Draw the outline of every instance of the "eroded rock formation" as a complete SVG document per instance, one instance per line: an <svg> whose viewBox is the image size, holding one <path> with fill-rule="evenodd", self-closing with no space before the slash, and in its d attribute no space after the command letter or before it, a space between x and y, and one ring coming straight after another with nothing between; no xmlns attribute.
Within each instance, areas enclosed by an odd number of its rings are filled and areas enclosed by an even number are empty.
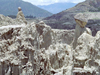
<svg viewBox="0 0 100 75"><path fill-rule="evenodd" d="M0 15L0 26L15 25L27 24L27 22L21 9L21 7L18 8L18 13L16 19L13 19L7 16L7 17L1 14Z"/></svg>
<svg viewBox="0 0 100 75"><path fill-rule="evenodd" d="M83 23L84 19L83 21L82 18L83 18L85 19L86 21L85 17L83 17L82 16L84 14L77 14L75 17L78 15L79 16L81 15L81 20L80 18L79 20L77 20L75 18L76 23L78 23L76 26L75 33L76 31L75 36L76 38L77 36L76 41L74 38L74 43L73 45L74 51L73 55L74 53L74 67L73 74L76 75L99 75L100 73L100 66L98 61L100 60L99 57L99 53L98 55L99 51L99 47L95 46L97 45L97 40L100 36L99 35L99 31L94 38L91 34L91 31L88 27L88 29L85 27L86 23ZM98 41L99 43L99 40Z"/></svg>
<svg viewBox="0 0 100 75"><path fill-rule="evenodd" d="M7 25L17 24L16 23L16 21L9 17L5 17L5 16L0 14L0 26Z"/></svg>
<svg viewBox="0 0 100 75"><path fill-rule="evenodd" d="M87 21L87 16L83 15L85 14L80 13L74 16L76 22L75 33L74 39L72 43L73 48L75 49L77 45L77 40L81 34L82 35L83 33L87 33L91 35L92 35L92 33L90 29L86 27L85 27L87 23L88 19Z"/></svg>
<svg viewBox="0 0 100 75"><path fill-rule="evenodd" d="M71 48L70 46L66 44L67 42L67 41L65 43L64 40L67 40L68 40L68 43L70 43L71 39L73 39L73 32L75 31L71 30L70 33L68 30L62 31L64 30L60 30L58 34L57 31L58 30L50 29L52 28L48 26L43 22L42 21L36 24L33 22L32 24L28 25L20 25L12 26L14 25L4 26L0 27L0 67L0 75L25 75L23 74L32 75L50 75L65 74L65 75L70 73L71 75L73 61L71 60L73 60ZM66 37L70 37L69 40L66 38L60 36L64 35L66 34ZM59 35L60 38L58 38ZM57 38L57 41L56 39Z"/></svg>
<svg viewBox="0 0 100 75"><path fill-rule="evenodd" d="M20 23L24 23L27 24L27 22L22 11L21 7L18 7L18 13L17 14L16 21Z"/></svg>
<svg viewBox="0 0 100 75"><path fill-rule="evenodd" d="M48 26L42 21L38 23L33 23L25 25L24 24L20 25L12 25L4 26L0 27L0 75L100 75L100 50L100 31L97 33L95 37L94 38L91 34L91 30L89 28L85 28L86 23L84 23L84 20L81 20L75 17L77 25L76 26L76 30L57 30L53 29L49 26ZM73 38L75 43L76 44L75 47L71 46L70 44L72 41ZM75 38L72 37L74 37L74 31L75 33ZM76 37L76 41L75 39Z"/></svg>

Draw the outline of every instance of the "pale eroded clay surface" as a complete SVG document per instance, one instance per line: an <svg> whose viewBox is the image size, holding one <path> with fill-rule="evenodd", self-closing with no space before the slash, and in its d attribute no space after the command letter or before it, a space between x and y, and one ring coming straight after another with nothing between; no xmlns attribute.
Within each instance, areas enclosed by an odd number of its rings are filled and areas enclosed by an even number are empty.
<svg viewBox="0 0 100 75"><path fill-rule="evenodd" d="M100 32L99 30L94 38L91 34L91 30L88 28L82 27L78 27L81 25L76 25L76 30L60 30L50 29L52 28L48 26L42 21L38 23L33 23L25 25L26 24L12 25L4 26L0 27L0 75L100 75L100 36ZM73 43L74 41L75 47L73 47ZM76 32L77 33L79 34L76 35Z"/></svg>

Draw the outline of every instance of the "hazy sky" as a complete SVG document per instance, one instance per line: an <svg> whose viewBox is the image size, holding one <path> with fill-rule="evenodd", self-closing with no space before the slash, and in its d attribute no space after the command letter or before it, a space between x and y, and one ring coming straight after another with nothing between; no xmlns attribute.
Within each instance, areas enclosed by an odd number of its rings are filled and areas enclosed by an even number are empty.
<svg viewBox="0 0 100 75"><path fill-rule="evenodd" d="M59 2L69 2L78 3L86 0L22 0L25 1L29 2L35 5L47 5Z"/></svg>

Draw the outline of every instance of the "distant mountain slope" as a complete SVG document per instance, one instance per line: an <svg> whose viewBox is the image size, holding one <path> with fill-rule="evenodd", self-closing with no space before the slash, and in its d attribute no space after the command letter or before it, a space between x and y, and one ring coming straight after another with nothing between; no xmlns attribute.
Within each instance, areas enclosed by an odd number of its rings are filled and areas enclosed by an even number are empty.
<svg viewBox="0 0 100 75"><path fill-rule="evenodd" d="M100 12L100 0L87 0L85 1L80 3L76 5L76 6L69 9L63 11L59 13L53 15L44 19L45 23L49 25L53 28L58 29L71 29L75 28L76 23L74 19L74 15L81 12L84 13L85 12L89 13L87 12ZM90 26L97 24L96 23L96 21L92 20L94 21L90 21L87 26L94 30L94 32L97 31L96 28Z"/></svg>
<svg viewBox="0 0 100 75"><path fill-rule="evenodd" d="M28 16L30 15L38 17L45 17L50 16L53 14L45 10L31 4L32 3L25 2L21 0L0 0L0 14L7 15L16 15L18 11L17 8L20 6L21 7L23 12L25 15L25 16L29 15Z"/></svg>
<svg viewBox="0 0 100 75"><path fill-rule="evenodd" d="M100 0L87 0L78 4L74 7L70 8L59 13L58 13L44 19L50 20L48 19L56 19L61 20L61 18L62 18L66 19L64 18L70 18L68 17L67 16L67 15L72 13L76 14L74 13L85 12L96 12L100 11ZM69 17L71 18L73 17ZM62 20L63 20L64 19L62 19Z"/></svg>
<svg viewBox="0 0 100 75"><path fill-rule="evenodd" d="M37 6L48 11L55 14L56 13L58 13L62 11L75 6L77 4L75 3L70 3L66 2L64 3L56 3L48 5L41 5Z"/></svg>

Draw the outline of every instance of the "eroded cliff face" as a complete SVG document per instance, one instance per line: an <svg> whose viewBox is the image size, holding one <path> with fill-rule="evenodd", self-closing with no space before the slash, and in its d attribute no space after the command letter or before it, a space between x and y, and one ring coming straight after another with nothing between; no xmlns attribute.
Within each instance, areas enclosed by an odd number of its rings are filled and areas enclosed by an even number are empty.
<svg viewBox="0 0 100 75"><path fill-rule="evenodd" d="M74 39L72 43L73 47L72 46L73 50L73 55L74 59L73 57L74 63L73 63L74 65L73 70L73 74L76 75L99 75L100 73L100 68L98 60L100 60L99 57L99 53L98 55L99 51L99 47L95 47L96 44L97 46L97 42L96 40L100 37L99 35L99 31L95 37L92 36L91 31L90 29L85 27L86 23L84 23L86 19L85 15L84 17L83 15L85 14L79 14L81 13L77 14L74 18L76 19L77 18L77 20L75 20L77 24L76 26ZM77 17L80 16L82 18Z"/></svg>
<svg viewBox="0 0 100 75"><path fill-rule="evenodd" d="M72 29L71 31L65 30L58 30L50 29L52 28L48 26L43 22L42 21L36 24L33 22L32 24L28 25L14 25L4 26L0 27L0 75L36 75L56 75L60 74L61 75L65 74L70 74L72 73L73 61L72 61L73 59L71 47L68 44L69 44L70 44L73 38L74 32ZM67 36L71 38L68 39ZM68 41L64 41L64 40L68 40ZM66 37L64 37L65 36L66 34ZM63 34L63 37L62 36Z"/></svg>
<svg viewBox="0 0 100 75"><path fill-rule="evenodd" d="M73 39L74 35L74 30L60 30L50 29L52 28L48 26L42 21L38 23L33 23L25 25L24 24L20 25L12 25L4 26L0 27L0 75L100 75L100 50L100 31L97 33L95 37L94 37L86 32L85 31L81 34L78 37L76 41L77 43L76 47L74 48L70 45Z"/></svg>
<svg viewBox="0 0 100 75"><path fill-rule="evenodd" d="M78 75L76 74L81 75L85 75L83 74L88 75L99 75L100 73L100 61L99 63L100 59L100 56L99 51L100 53L99 48L99 44L100 36L100 32L98 32L95 37L93 37L90 35L86 33L84 33L79 37L77 43L78 41L78 44L74 52L74 70L73 71L75 75Z"/></svg>

